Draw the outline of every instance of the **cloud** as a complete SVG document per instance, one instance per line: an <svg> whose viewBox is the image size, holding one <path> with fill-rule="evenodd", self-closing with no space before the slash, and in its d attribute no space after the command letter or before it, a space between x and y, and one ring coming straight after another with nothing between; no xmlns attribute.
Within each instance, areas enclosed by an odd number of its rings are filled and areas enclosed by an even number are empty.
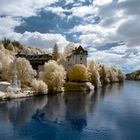
<svg viewBox="0 0 140 140"><path fill-rule="evenodd" d="M40 9L52 4L58 1L59 0L47 0L49 1L43 0L35 0L37 1L31 0L22 0L24 1L16 0L4 0L6 1L1 1L0 8L0 15L13 16L26 17L35 16Z"/></svg>
<svg viewBox="0 0 140 140"><path fill-rule="evenodd" d="M92 6L83 6L79 5L81 6L73 6L72 8L68 9L67 8L67 7L56 6L50 7L46 7L45 10L48 11L49 11L57 15L64 17L68 15L68 17L66 18L70 19L74 17L74 16L83 18L83 17L88 15L89 16L87 17L92 16L93 19L94 15L94 14L96 10L97 9Z"/></svg>
<svg viewBox="0 0 140 140"><path fill-rule="evenodd" d="M140 33L139 28L140 30L140 22L137 18L133 18L125 22L121 25L119 27L117 31L118 33L121 37L127 44L129 47L138 46L140 45L140 38L139 40Z"/></svg>
<svg viewBox="0 0 140 140"><path fill-rule="evenodd" d="M140 5L140 1L138 0L124 0L119 2L119 7L124 10L124 14L127 15L135 15L140 16L139 12L140 14L140 7L139 9Z"/></svg>
<svg viewBox="0 0 140 140"><path fill-rule="evenodd" d="M38 32L32 32L34 33L28 32L26 32L21 35L19 40L24 43L24 44L29 45L36 47L39 47L48 51L51 51L53 46L54 46L55 42L56 43L60 46L60 50L62 51L64 47L68 44L70 43L65 39L65 37L60 34L54 34L46 33L42 34Z"/></svg>
<svg viewBox="0 0 140 140"><path fill-rule="evenodd" d="M4 37L11 38L12 38L12 37L14 33L14 37L16 36L20 36L18 35L20 34L16 33L13 32L14 28L22 23L21 20L22 19L17 18L13 18L9 16L5 17L0 17L0 38L3 39Z"/></svg>
<svg viewBox="0 0 140 140"><path fill-rule="evenodd" d="M108 4L112 2L112 0L94 0L93 3L93 4L98 6L103 5L104 5Z"/></svg>
<svg viewBox="0 0 140 140"><path fill-rule="evenodd" d="M15 40L19 41L28 46L29 45L35 47L41 48L46 50L51 51L52 46L56 43L60 46L60 50L64 50L62 49L69 43L66 39L65 37L60 34L43 33L35 32L29 32L27 31L23 33L18 33L14 31L14 28L22 23L21 19L17 18L7 17L1 17L0 20L0 27L4 27L2 28L0 28L0 38L2 39L6 37L7 38L12 39L10 40Z"/></svg>
<svg viewBox="0 0 140 140"><path fill-rule="evenodd" d="M53 7L48 7L44 9L47 11L49 11L55 14L60 16L61 17L65 17L67 15L64 13L69 13L70 11L66 9L61 8L63 7L58 6L56 7L51 8Z"/></svg>
<svg viewBox="0 0 140 140"><path fill-rule="evenodd" d="M131 56L125 56L125 53L116 54L116 51L115 53L110 50L111 51L97 51L90 53L89 54L90 58L89 56L89 59L93 59L97 61L98 63L102 63L106 65L107 66L113 66L117 67L121 69L125 72L127 73L133 71L140 69L140 66L136 64L139 64L140 63L140 59L134 54L132 55L131 53Z"/></svg>
<svg viewBox="0 0 140 140"><path fill-rule="evenodd" d="M92 25L94 24L88 24L84 25L80 25L76 26L68 31L71 33L80 33L78 40L81 43L85 46L88 47L86 46L90 46L94 47L93 46L97 48L101 46L105 45L112 42L113 43L118 41L120 40L112 40L112 36L113 36L116 29L115 27L110 28L108 27L101 26L100 24L96 25L97 24Z"/></svg>
<svg viewBox="0 0 140 140"><path fill-rule="evenodd" d="M74 33L79 32L84 34L89 33L95 32L95 30L96 26L92 24L88 24L86 25L78 25L73 28L69 30L69 32Z"/></svg>
<svg viewBox="0 0 140 140"><path fill-rule="evenodd" d="M102 28L106 27L112 29L114 28L113 32L107 36L107 38L114 41L117 40L121 40L125 42L129 47L134 47L139 46L140 42L138 36L140 35L139 31L140 25L139 19L140 17L139 12L140 14L140 7L139 9L140 3L140 1L138 0L122 0L118 2L112 2L106 5L99 6L97 13L101 18L100 28Z"/></svg>
<svg viewBox="0 0 140 140"><path fill-rule="evenodd" d="M73 16L83 17L90 14L94 14L96 10L96 9L93 8L93 6L81 6L77 7L74 7L71 9L72 15Z"/></svg>
<svg viewBox="0 0 140 140"><path fill-rule="evenodd" d="M2 1L0 7L0 16L1 14L0 21L0 38L2 39L5 37L10 39L19 41L26 45L30 45L34 47L38 47L50 51L52 46L56 43L63 49L66 44L68 44L68 42L63 35L55 33L53 34L49 33L45 33L33 32L26 31L22 33L17 33L15 30L16 27L21 25L22 24L26 24L25 20L22 18L26 18L26 19L33 16L37 16L40 10L45 7L55 3L59 1L57 0L48 0L50 1L42 0L37 1L29 0L31 1L26 0L22 1L15 0L11 1L9 0L5 0L7 1ZM57 12L63 10L60 8L57 9L59 10L53 9Z"/></svg>
<svg viewBox="0 0 140 140"><path fill-rule="evenodd" d="M128 49L129 48L125 45L120 45L122 46L118 46L110 48L111 49L107 52L118 54L120 54L124 55Z"/></svg>

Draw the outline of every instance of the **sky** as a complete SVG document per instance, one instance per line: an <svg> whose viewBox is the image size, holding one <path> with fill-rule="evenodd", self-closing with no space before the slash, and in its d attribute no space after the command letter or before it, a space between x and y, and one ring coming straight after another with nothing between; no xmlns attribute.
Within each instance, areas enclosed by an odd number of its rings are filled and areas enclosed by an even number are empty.
<svg viewBox="0 0 140 140"><path fill-rule="evenodd" d="M78 45L82 45L84 49L88 50L88 59L91 60L92 59L99 63L103 63L109 66L115 66L120 68L127 73L136 70L140 69L140 15L140 0L22 0L0 0L0 39L7 38L19 41L24 44L30 46L41 48L48 51L51 51L54 44L56 43L59 45L59 49L62 51L67 44L72 43Z"/></svg>

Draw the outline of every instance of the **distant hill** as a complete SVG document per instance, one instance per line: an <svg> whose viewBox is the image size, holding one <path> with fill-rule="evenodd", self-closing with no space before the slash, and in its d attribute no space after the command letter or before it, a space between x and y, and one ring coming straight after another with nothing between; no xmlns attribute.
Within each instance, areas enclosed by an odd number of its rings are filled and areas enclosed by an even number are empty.
<svg viewBox="0 0 140 140"><path fill-rule="evenodd" d="M138 70L131 73L127 74L126 75L126 80L140 80L140 70Z"/></svg>

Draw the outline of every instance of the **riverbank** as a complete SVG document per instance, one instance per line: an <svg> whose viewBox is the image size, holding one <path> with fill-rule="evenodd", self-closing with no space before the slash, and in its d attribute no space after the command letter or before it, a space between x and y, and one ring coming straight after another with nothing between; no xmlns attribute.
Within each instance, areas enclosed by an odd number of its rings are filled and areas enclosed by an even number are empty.
<svg viewBox="0 0 140 140"><path fill-rule="evenodd" d="M72 82L68 82L64 84L64 87L65 91L89 91L94 90L94 86L89 82L82 83Z"/></svg>
<svg viewBox="0 0 140 140"><path fill-rule="evenodd" d="M23 98L27 97L34 96L34 92L32 91L23 91L16 93L18 92L14 93L16 92L1 92L0 90L0 100L7 100L19 98Z"/></svg>
<svg viewBox="0 0 140 140"><path fill-rule="evenodd" d="M10 83L6 82L0 82L0 100L8 100L18 98L23 98L27 97L34 96L34 91L28 89L24 90L23 89L20 91L9 91L7 90L10 85Z"/></svg>

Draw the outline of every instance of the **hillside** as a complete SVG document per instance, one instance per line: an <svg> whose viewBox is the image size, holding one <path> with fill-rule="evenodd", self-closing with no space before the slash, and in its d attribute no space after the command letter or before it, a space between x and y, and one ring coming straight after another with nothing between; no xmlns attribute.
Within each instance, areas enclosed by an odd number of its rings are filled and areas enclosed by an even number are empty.
<svg viewBox="0 0 140 140"><path fill-rule="evenodd" d="M131 73L127 74L126 75L126 80L140 80L140 70L138 70Z"/></svg>
<svg viewBox="0 0 140 140"><path fill-rule="evenodd" d="M5 51L4 50L12 55L14 55L20 51L22 51L33 54L45 54L48 52L43 50L42 50L38 48L35 48L23 45L17 41L12 41L8 39L3 39L5 40L0 41L0 50L3 51L1 50Z"/></svg>

